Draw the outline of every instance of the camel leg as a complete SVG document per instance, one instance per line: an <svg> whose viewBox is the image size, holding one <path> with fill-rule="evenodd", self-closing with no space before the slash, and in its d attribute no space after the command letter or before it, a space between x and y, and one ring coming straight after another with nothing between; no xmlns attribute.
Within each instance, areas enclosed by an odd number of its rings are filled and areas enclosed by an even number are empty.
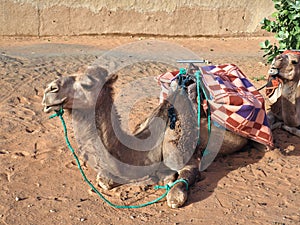
<svg viewBox="0 0 300 225"><path fill-rule="evenodd" d="M271 111L270 110L267 114L267 116L269 124L271 124L271 125L275 123L276 122L276 118L273 112Z"/></svg>
<svg viewBox="0 0 300 225"><path fill-rule="evenodd" d="M277 122L271 125L271 130L278 129L276 128L281 128L286 131L287 131L292 134L296 136L300 137L300 129L295 127L290 127L286 125L285 126L283 122Z"/></svg>
<svg viewBox="0 0 300 225"><path fill-rule="evenodd" d="M180 207L186 202L188 194L188 190L186 188L186 184L182 182L179 182L172 187L166 198L167 198L167 202L168 206L172 208L176 208ZM200 177L200 174L198 166L199 166L199 162L195 159L188 164L179 171L178 172L178 179L183 179L187 181L190 188Z"/></svg>
<svg viewBox="0 0 300 225"><path fill-rule="evenodd" d="M175 173L170 174L166 176L165 177L163 180L163 185L171 184L172 183L176 180L177 176L177 175L176 171Z"/></svg>
<svg viewBox="0 0 300 225"><path fill-rule="evenodd" d="M274 130L278 128L282 128L283 124L283 122L277 122L271 125L271 130Z"/></svg>
<svg viewBox="0 0 300 225"><path fill-rule="evenodd" d="M276 130L274 129L281 128L283 124L283 123L279 121L278 120L275 115L272 111L271 111L267 113L267 117L270 125L271 130Z"/></svg>
<svg viewBox="0 0 300 225"><path fill-rule="evenodd" d="M283 125L282 128L287 131L290 132L290 133L295 135L296 136L300 137L300 129L294 127L290 127L286 125Z"/></svg>
<svg viewBox="0 0 300 225"><path fill-rule="evenodd" d="M178 174L177 171L172 170L168 167L163 164L162 164L156 173L154 177L152 177L153 182L154 182L160 185L165 185L173 183L177 178Z"/></svg>

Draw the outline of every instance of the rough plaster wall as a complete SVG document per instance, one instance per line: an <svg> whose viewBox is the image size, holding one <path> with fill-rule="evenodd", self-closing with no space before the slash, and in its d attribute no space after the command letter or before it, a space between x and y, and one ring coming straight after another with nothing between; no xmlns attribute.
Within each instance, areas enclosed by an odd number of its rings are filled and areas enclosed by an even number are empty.
<svg viewBox="0 0 300 225"><path fill-rule="evenodd" d="M272 0L171 0L1 0L0 5L0 35L31 35L35 36L64 35L103 34L140 34L178 36L224 36L249 35L256 35L261 33L259 22L265 17L270 15L274 10Z"/></svg>

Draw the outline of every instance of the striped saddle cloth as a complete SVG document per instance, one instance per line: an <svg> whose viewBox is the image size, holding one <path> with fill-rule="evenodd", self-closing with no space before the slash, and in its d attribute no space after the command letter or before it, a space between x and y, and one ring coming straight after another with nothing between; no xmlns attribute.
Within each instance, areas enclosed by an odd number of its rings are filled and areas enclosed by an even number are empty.
<svg viewBox="0 0 300 225"><path fill-rule="evenodd" d="M243 73L236 65L230 64L224 64L222 65L214 65L201 67L202 74L201 78L209 98L207 103L210 105L211 117L213 121L240 135L248 138L265 145L273 146L273 140L271 130L268 123L265 108L265 102L263 97L250 81L246 77ZM172 82L176 82L176 76L179 71L173 71L161 75L156 78L161 86L160 102L164 101L167 97Z"/></svg>

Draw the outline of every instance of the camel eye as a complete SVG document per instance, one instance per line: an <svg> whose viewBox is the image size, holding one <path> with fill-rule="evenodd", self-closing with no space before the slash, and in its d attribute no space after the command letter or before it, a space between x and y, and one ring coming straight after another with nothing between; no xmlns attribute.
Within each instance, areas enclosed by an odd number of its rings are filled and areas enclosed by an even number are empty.
<svg viewBox="0 0 300 225"><path fill-rule="evenodd" d="M87 90L92 88L93 87L92 83L91 85L85 84L81 84L82 87Z"/></svg>
<svg viewBox="0 0 300 225"><path fill-rule="evenodd" d="M88 90L89 89L93 88L94 84L95 83L81 83L81 85L83 88Z"/></svg>
<svg viewBox="0 0 300 225"><path fill-rule="evenodd" d="M290 62L294 65L298 64L297 60L293 60Z"/></svg>
<svg viewBox="0 0 300 225"><path fill-rule="evenodd" d="M82 80L81 85L83 88L88 90L89 89L93 88L94 84L95 86L95 81L92 77L88 76L86 76L85 79Z"/></svg>

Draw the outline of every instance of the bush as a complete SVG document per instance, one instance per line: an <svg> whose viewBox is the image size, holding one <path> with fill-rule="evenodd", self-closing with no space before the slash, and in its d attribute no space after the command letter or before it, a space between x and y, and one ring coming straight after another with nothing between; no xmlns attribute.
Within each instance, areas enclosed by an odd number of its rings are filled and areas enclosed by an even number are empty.
<svg viewBox="0 0 300 225"><path fill-rule="evenodd" d="M272 14L272 20L265 18L261 21L262 27L260 28L270 32L275 33L275 37L278 41L278 47L275 42L273 45L268 39L264 42L260 43L261 48L265 51L264 57L267 57L267 61L271 62L275 56L279 54L283 51L289 49L300 49L300 0L271 0L274 2L274 6L277 11Z"/></svg>

